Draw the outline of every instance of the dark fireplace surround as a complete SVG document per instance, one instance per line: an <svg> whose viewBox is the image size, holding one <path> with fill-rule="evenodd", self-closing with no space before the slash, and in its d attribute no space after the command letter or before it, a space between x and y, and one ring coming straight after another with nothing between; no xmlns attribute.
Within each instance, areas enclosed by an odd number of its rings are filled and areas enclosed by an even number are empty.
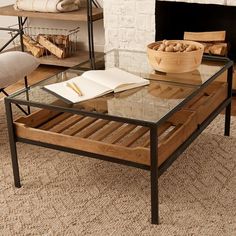
<svg viewBox="0 0 236 236"><path fill-rule="evenodd" d="M229 44L229 50L228 57L235 61L236 61L236 7L232 6L228 6L208 4L187 3L177 2L160 1L156 0L156 41L166 39L183 39L183 35L185 31L196 32L209 31L213 31L226 30L226 40Z"/></svg>

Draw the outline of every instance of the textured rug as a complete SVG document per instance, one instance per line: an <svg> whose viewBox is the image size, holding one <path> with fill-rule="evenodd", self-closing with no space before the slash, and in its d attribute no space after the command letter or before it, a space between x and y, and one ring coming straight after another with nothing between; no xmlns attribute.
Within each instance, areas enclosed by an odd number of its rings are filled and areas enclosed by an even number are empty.
<svg viewBox="0 0 236 236"><path fill-rule="evenodd" d="M18 144L18 151L22 184L22 188L18 189L14 188L3 103L0 104L0 235L103 235L152 235L168 236L177 235L232 236L236 234L236 118L232 119L232 137L223 137L223 115L219 116L214 122L160 178L159 184L160 200L160 217L161 225L150 225L150 177L149 172L116 164L95 160L61 152L24 144Z"/></svg>

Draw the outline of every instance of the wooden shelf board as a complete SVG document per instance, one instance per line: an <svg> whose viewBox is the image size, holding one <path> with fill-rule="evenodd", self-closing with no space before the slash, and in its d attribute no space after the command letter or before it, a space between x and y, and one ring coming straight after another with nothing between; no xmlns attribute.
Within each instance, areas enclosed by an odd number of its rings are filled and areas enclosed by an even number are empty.
<svg viewBox="0 0 236 236"><path fill-rule="evenodd" d="M0 15L11 16L18 16L35 18L46 19L59 20L78 21L87 21L87 8L84 7L79 9L80 10L70 12L52 13L33 12L29 11L18 11L13 8L13 5L7 5L9 6L0 7ZM103 9L99 8L93 8L93 21L95 21L103 18Z"/></svg>
<svg viewBox="0 0 236 236"><path fill-rule="evenodd" d="M61 59L60 59L53 55L44 56L39 58L38 59L41 65L50 65L64 67L72 67L83 63L83 65L82 67L88 68L90 67L89 58L89 52L87 51L77 51L75 54L67 58ZM96 66L98 63L99 67L104 65L104 53L102 52L95 52ZM19 47L14 47L7 50L5 51L21 51L20 45ZM29 52L28 52L28 53L32 54Z"/></svg>
<svg viewBox="0 0 236 236"><path fill-rule="evenodd" d="M53 55L46 56L38 58L40 63L46 65L52 65L66 67L72 67L79 64L86 62L89 60L89 52L85 51L78 51L77 53L72 56L69 57L64 59L60 59L56 57ZM95 53L96 58L100 58L103 57L104 53L100 52L95 52Z"/></svg>

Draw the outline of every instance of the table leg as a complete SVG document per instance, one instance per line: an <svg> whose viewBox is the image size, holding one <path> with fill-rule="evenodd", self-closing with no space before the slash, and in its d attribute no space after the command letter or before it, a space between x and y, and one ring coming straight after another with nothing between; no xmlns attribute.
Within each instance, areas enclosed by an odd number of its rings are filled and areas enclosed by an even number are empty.
<svg viewBox="0 0 236 236"><path fill-rule="evenodd" d="M157 153L158 155L157 149L158 143L157 132L157 128L155 127L150 129L150 152L151 172L151 220L152 224L159 224L159 211L158 192L158 158Z"/></svg>
<svg viewBox="0 0 236 236"><path fill-rule="evenodd" d="M6 116L7 118L8 131L10 147L12 164L14 178L14 182L15 186L16 187L20 188L21 186L20 181L19 168L17 154L16 142L14 128L13 124L12 105L10 102L5 99Z"/></svg>
<svg viewBox="0 0 236 236"><path fill-rule="evenodd" d="M229 136L230 134L230 130L231 114L231 101L227 106L225 112L225 130L224 134L225 136ZM228 91L227 98L231 98L232 96L232 86L233 70L233 66L232 66L228 69L227 74Z"/></svg>

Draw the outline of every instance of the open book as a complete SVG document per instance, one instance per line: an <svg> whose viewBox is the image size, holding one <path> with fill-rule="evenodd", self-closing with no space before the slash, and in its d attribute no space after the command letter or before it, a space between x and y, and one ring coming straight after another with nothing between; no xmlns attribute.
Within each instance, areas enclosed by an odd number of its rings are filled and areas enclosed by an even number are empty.
<svg viewBox="0 0 236 236"><path fill-rule="evenodd" d="M140 77L117 68L112 68L105 70L91 70L85 72L80 76L75 77L67 81L44 86L45 89L65 99L70 102L75 103L87 100L101 96L111 92L119 92L130 89L146 85L150 83L149 80L144 79ZM80 90L82 94L80 94L72 87L67 85L71 85L71 84Z"/></svg>

